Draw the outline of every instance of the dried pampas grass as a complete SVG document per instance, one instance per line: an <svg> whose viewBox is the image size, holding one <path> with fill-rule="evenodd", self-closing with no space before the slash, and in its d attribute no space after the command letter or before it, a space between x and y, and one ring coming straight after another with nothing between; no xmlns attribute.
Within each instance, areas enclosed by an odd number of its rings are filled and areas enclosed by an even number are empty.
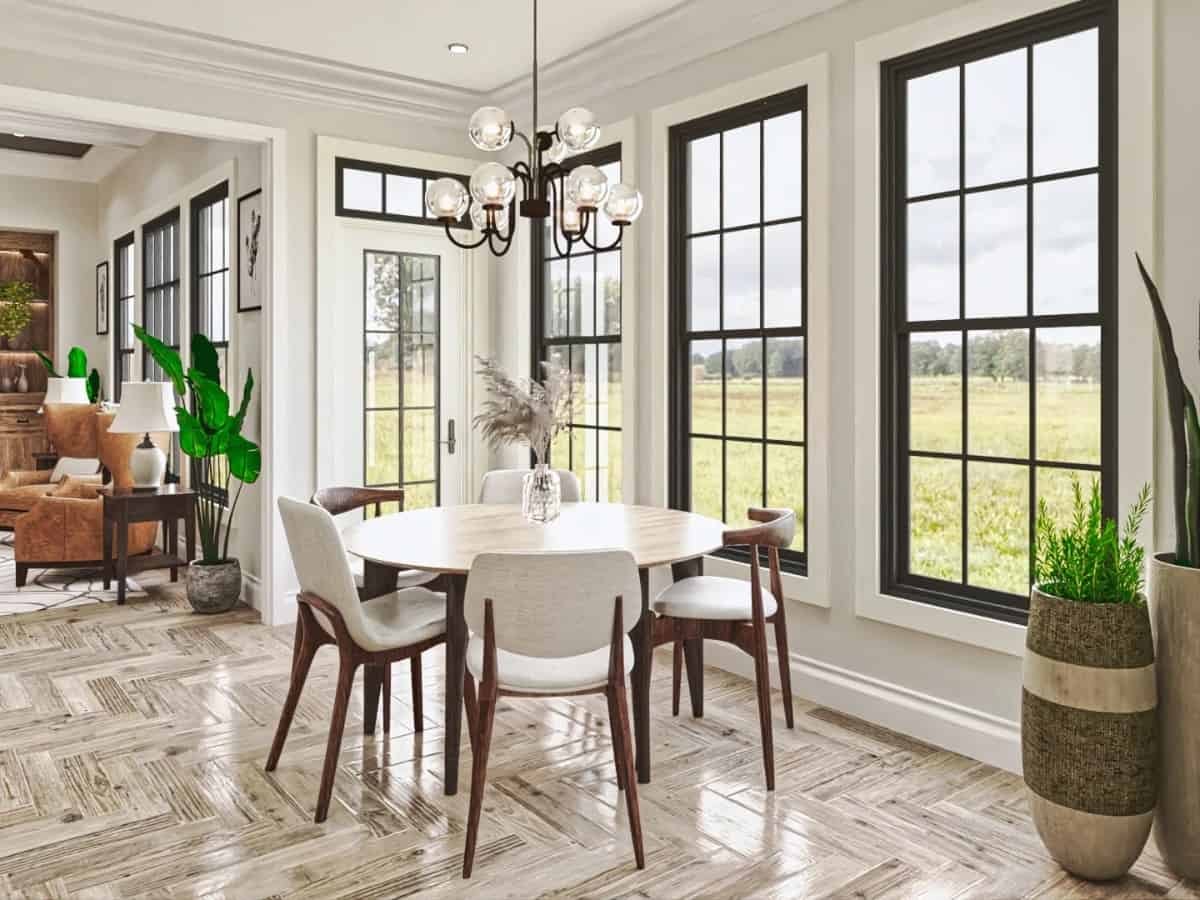
<svg viewBox="0 0 1200 900"><path fill-rule="evenodd" d="M577 395L575 379L567 369L555 363L543 362L544 380L540 382L527 378L514 378L506 373L493 358L475 357L479 366L477 373L482 379L488 394L473 422L491 448L495 449L515 443L529 445L539 464L547 461L551 444L560 431L568 425L574 412Z"/></svg>

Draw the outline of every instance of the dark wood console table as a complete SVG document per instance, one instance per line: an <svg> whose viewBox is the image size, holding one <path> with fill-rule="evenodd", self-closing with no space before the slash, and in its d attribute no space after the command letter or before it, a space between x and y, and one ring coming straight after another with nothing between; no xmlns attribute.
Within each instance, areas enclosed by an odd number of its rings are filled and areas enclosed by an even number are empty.
<svg viewBox="0 0 1200 900"><path fill-rule="evenodd" d="M114 573L118 584L118 605L125 604L126 580L132 565L135 572L156 568L171 568L171 582L177 581L179 568L188 565L195 553L195 493L172 483L153 490L140 490L107 486L99 489L103 502L103 571L104 589L109 589ZM164 552L146 554L130 559L128 553L128 526L134 522L162 522ZM185 558L178 557L178 519L184 519L186 550ZM114 527L116 531L116 554L114 560L113 535Z"/></svg>

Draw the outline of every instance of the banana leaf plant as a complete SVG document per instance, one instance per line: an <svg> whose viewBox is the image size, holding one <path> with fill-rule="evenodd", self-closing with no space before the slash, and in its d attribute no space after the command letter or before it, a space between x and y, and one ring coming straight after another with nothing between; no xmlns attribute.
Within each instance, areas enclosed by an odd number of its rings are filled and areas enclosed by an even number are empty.
<svg viewBox="0 0 1200 900"><path fill-rule="evenodd" d="M1194 397L1183 379L1170 322L1158 290L1138 254L1137 263L1153 309L1164 371L1172 441L1173 491L1173 509L1176 539L1175 564L1200 569L1200 422Z"/></svg>
<svg viewBox="0 0 1200 900"><path fill-rule="evenodd" d="M176 406L179 429L179 445L184 454L195 460L192 482L197 489L197 528L201 539L202 563L217 563L229 560L230 527L244 484L256 482L261 470L261 448L241 434L254 386L252 371L248 371L238 409L233 412L230 398L221 385L218 355L211 341L202 334L193 335L191 345L191 366L185 370L179 353L148 333L140 326L134 325L135 334L171 381L178 398L190 395L191 410L181 402ZM239 483L228 510L220 497L228 498L231 478Z"/></svg>
<svg viewBox="0 0 1200 900"><path fill-rule="evenodd" d="M86 376L86 389L89 402L93 404L99 401L101 393L101 375L95 367L87 374L87 354L82 348L75 346L68 352L68 371L66 377L77 378ZM52 360L45 354L40 351L35 351L50 377L57 378L63 377L56 370Z"/></svg>

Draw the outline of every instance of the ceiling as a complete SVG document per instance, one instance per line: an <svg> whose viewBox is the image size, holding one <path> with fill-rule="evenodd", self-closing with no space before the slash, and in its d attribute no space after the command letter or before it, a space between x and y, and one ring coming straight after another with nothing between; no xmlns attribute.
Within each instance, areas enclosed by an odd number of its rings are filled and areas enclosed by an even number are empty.
<svg viewBox="0 0 1200 900"><path fill-rule="evenodd" d="M0 148L0 174L88 182L97 182L109 174L153 137L154 132L0 108L0 135L22 134L28 137L54 141L69 141L90 145L90 149L79 158Z"/></svg>
<svg viewBox="0 0 1200 900"><path fill-rule="evenodd" d="M414 78L473 91L492 91L528 75L531 67L532 0L340 0L336 3L288 0L209 0L201 4L190 0L59 0L56 6L68 6L271 49ZM542 0L539 6L540 63L547 64L604 41L675 8L688 5L688 0L606 0L602 3L579 4L565 0ZM468 43L471 52L461 56L448 53L447 44L453 41Z"/></svg>

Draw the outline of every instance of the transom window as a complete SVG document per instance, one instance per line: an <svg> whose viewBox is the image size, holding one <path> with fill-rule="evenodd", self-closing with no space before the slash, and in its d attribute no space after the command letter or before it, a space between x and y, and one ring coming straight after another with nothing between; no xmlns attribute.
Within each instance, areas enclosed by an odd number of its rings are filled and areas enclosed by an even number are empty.
<svg viewBox="0 0 1200 900"><path fill-rule="evenodd" d="M671 193L670 222L672 355L671 504L729 522L744 521L749 507L768 505L795 509L799 525L794 545L781 556L787 570L805 570L806 446L806 92L802 87L672 127L670 138Z"/></svg>
<svg viewBox="0 0 1200 900"><path fill-rule="evenodd" d="M570 369L582 386L584 395L569 429L562 431L551 449L551 463L572 470L580 480L584 500L619 503L622 497L622 260L620 248L597 253L577 242L569 255L559 253L551 232L552 221L547 219L543 228L535 230L533 283L536 287L532 313L535 376L541 378L541 361L550 360ZM620 144L572 157L563 164L568 170L582 164L596 165L605 173L611 186L621 181ZM595 246L608 246L615 238L617 229L601 216L593 216L589 238Z"/></svg>
<svg viewBox="0 0 1200 900"><path fill-rule="evenodd" d="M1019 621L1025 617L1031 573L1031 542L1039 499L1058 515L1069 505L1073 479L1087 486L1098 477L1110 511L1115 490L1115 391L1113 93L1115 57L1110 4L1082 3L884 64L884 120L891 133L884 146L883 362L884 381L884 590L905 596Z"/></svg>
<svg viewBox="0 0 1200 900"><path fill-rule="evenodd" d="M335 161L336 216L413 223L442 228L442 223L428 212L425 203L425 192L429 182L442 177L453 177L467 183L461 176L451 173L437 172L338 157ZM471 220L468 212L456 227L471 228Z"/></svg>
<svg viewBox="0 0 1200 900"><path fill-rule="evenodd" d="M114 332L114 382L113 395L116 402L120 402L122 383L133 379L134 348L135 336L133 331L135 294L134 261L135 236L131 233L114 242L115 278L114 282L116 326Z"/></svg>

